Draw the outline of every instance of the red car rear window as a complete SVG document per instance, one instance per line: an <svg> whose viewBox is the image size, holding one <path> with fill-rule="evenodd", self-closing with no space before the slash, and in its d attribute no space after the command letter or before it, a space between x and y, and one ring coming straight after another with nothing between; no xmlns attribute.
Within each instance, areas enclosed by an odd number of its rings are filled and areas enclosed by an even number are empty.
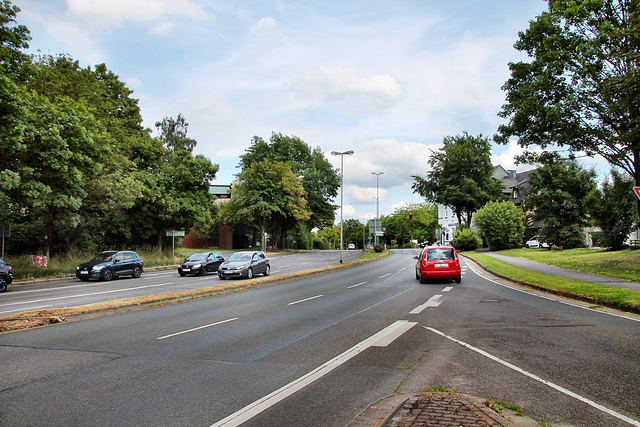
<svg viewBox="0 0 640 427"><path fill-rule="evenodd" d="M427 253L427 260L451 260L455 259L453 249L443 248L439 248L435 249L429 249Z"/></svg>

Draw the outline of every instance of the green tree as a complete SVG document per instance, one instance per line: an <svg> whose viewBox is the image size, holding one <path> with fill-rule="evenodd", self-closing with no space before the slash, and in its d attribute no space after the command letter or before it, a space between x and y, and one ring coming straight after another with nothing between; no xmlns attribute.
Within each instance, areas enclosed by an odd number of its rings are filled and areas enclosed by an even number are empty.
<svg viewBox="0 0 640 427"><path fill-rule="evenodd" d="M323 240L326 244L326 246L331 248L335 248L339 246L340 230L338 226L334 225L329 225L331 226L326 226L318 230L317 234L319 238Z"/></svg>
<svg viewBox="0 0 640 427"><path fill-rule="evenodd" d="M517 136L519 144L524 147L535 145L545 148L555 145L568 147L576 151L583 151L590 155L598 154L633 177L636 186L640 186L640 74L640 3L636 0L548 0L549 10L532 20L528 29L520 33L515 48L528 54L532 61L526 62L510 63L511 77L503 87L507 94L507 101L499 115L510 120L500 127L495 141L506 144L512 136Z"/></svg>
<svg viewBox="0 0 640 427"><path fill-rule="evenodd" d="M277 161L264 160L255 163L241 172L238 176L240 183L233 187L226 222L232 222L239 221L254 226L260 234L263 248L267 247L265 235L269 232L278 233L280 224L283 218L289 217L298 222L304 222L309 219L311 213L307 206L305 195L301 180L294 175L288 163Z"/></svg>
<svg viewBox="0 0 640 427"><path fill-rule="evenodd" d="M460 224L464 224L469 227L474 212L489 201L502 199L502 183L493 177L494 168L491 163L491 146L489 140L481 135L474 137L466 133L453 137L448 136L443 139L443 148L437 152L433 151L428 163L432 169L425 178L413 175L414 181L412 189L430 202L436 203L450 207L457 217Z"/></svg>
<svg viewBox="0 0 640 427"><path fill-rule="evenodd" d="M255 163L267 159L273 161L287 162L296 176L301 177L311 215L306 224L309 229L320 228L333 224L335 219L335 207L331 202L336 196L340 183L338 174L324 156L319 147L312 149L301 139L295 136L285 136L280 133L273 132L269 143L255 135L251 145L241 157L239 167L244 170L250 167Z"/></svg>
<svg viewBox="0 0 640 427"><path fill-rule="evenodd" d="M8 206L13 210L3 215L14 222L25 222L36 219L44 225L43 233L35 239L41 242L45 255L49 258L51 242L55 228L66 223L74 227L79 224L79 212L87 195L86 183L99 174L101 167L108 155L108 149L104 148L102 134L97 122L84 105L63 96L54 105L45 97L17 85L5 76L0 75L0 99L2 103L0 118L0 171L2 184L0 190L3 199L12 201Z"/></svg>
<svg viewBox="0 0 640 427"><path fill-rule="evenodd" d="M342 249L345 249L349 243L353 243L358 247L362 247L362 234L364 225L358 220L353 218L344 220L343 226L343 243L345 247Z"/></svg>
<svg viewBox="0 0 640 427"><path fill-rule="evenodd" d="M142 233L154 235L157 249L162 250L162 240L166 230L177 229L190 230L195 227L195 232L200 236L208 236L216 215L217 208L209 191L210 183L214 179L219 167L203 155L194 155L192 151L198 143L187 136L188 124L180 113L177 119L167 118L155 124L161 134L157 139L163 148L160 157L151 165L151 170L141 175L145 185L144 194L130 211Z"/></svg>
<svg viewBox="0 0 640 427"><path fill-rule="evenodd" d="M398 247L409 244L412 238L419 242L430 241L434 241L434 232L438 225L438 219L437 206L432 204L423 203L421 204L405 204L396 208L392 214L383 218L383 222L384 226L387 230L385 237L390 245L393 240Z"/></svg>
<svg viewBox="0 0 640 427"><path fill-rule="evenodd" d="M19 7L12 5L9 0L0 0L0 74L8 73L14 75L18 72L24 62L29 62L29 57L21 51L28 48L31 38L30 33L27 27L23 25L17 25L16 20L17 14L21 11Z"/></svg>
<svg viewBox="0 0 640 427"><path fill-rule="evenodd" d="M585 170L574 160L563 159L556 153L547 153L538 159L545 165L529 173L529 180L530 186L524 197L523 204L527 212L532 212L533 221L544 221L544 226L541 232L545 237L546 241L560 247L569 248L584 246L584 236L582 230L587 223L588 215L588 203L590 194L596 187L594 179L596 174L594 170Z"/></svg>
<svg viewBox="0 0 640 427"><path fill-rule="evenodd" d="M614 169L611 172L611 182L607 178L602 185L602 190L596 190L595 195L595 201L592 206L591 213L596 225L602 230L603 234L602 239L607 246L615 250L621 249L624 243L634 226L634 218L636 215L635 195L633 191L633 180Z"/></svg>
<svg viewBox="0 0 640 427"><path fill-rule="evenodd" d="M498 250L516 248L521 247L524 237L526 216L521 208L509 201L497 201L490 202L477 211L474 221L486 238L490 250ZM463 233L464 230L456 232L456 239L459 233Z"/></svg>

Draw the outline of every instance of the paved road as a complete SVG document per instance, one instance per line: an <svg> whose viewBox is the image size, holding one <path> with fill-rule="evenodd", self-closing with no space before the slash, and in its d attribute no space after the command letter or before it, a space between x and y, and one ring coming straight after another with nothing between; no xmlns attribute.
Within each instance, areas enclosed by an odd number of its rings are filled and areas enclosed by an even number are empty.
<svg viewBox="0 0 640 427"><path fill-rule="evenodd" d="M0 294L0 316L6 316L25 311L49 308L71 307L87 304L175 291L204 288L220 284L216 274L210 274L204 277L198 276L179 277L177 269L161 270L147 269L140 279L125 277L108 282L97 281L83 282L75 278L71 279L21 285L17 284L11 285L5 293ZM270 257L272 276L325 266L338 263L340 258L340 251L310 251L308 252L278 254ZM362 251L343 251L343 262L362 256ZM233 252L223 252L223 256L227 257Z"/></svg>
<svg viewBox="0 0 640 427"><path fill-rule="evenodd" d="M614 316L506 287L465 267L462 284L434 283L422 285L415 281L413 251L395 251L391 257L368 265L270 287L111 316L0 335L0 425L218 425L347 426L373 403L387 396L440 387L517 404L533 418L554 424L623 426L640 419L640 322L630 317Z"/></svg>

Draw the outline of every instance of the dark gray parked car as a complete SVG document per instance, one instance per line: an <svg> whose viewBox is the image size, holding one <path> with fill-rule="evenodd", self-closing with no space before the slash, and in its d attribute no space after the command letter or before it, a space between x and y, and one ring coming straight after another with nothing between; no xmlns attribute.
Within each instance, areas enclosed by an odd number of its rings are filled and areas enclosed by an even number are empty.
<svg viewBox="0 0 640 427"><path fill-rule="evenodd" d="M7 264L0 258L0 292L4 292L9 284L11 284L13 279L11 265Z"/></svg>
<svg viewBox="0 0 640 427"><path fill-rule="evenodd" d="M225 261L224 257L218 252L197 252L192 254L183 261L178 268L178 272L180 276L184 276L188 274L192 274L205 275L210 272L216 272L221 264Z"/></svg>
<svg viewBox="0 0 640 427"><path fill-rule="evenodd" d="M251 278L257 274L263 274L267 277L270 273L270 263L268 257L261 251L247 251L243 252L237 252L231 255L218 269L218 275L221 280L223 279L237 277Z"/></svg>
<svg viewBox="0 0 640 427"><path fill-rule="evenodd" d="M116 277L129 275L135 278L139 278L143 271L143 261L136 252L130 251L106 251L96 255L93 259L78 266L76 270L76 276L81 280L85 281L93 278L108 281Z"/></svg>

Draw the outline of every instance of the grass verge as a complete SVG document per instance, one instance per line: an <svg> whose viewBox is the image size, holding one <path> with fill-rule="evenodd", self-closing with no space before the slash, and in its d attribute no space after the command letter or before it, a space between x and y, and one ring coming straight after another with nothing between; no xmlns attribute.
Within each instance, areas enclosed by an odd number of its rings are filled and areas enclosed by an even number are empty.
<svg viewBox="0 0 640 427"><path fill-rule="evenodd" d="M508 256L519 257L560 267L595 274L603 274L607 276L636 282L640 282L640 250L634 250L628 249L615 251L602 249L591 249L582 248L560 251L552 251L545 249L516 249L500 251L500 254Z"/></svg>
<svg viewBox="0 0 640 427"><path fill-rule="evenodd" d="M133 298L121 299L75 307L29 311L0 318L0 332L5 332L57 323L72 321L154 307L221 295L285 282L306 277L311 277L368 263L385 257L391 253L387 251L382 253L368 254L358 259L347 261L342 264L337 264L275 276L261 277L247 280L237 279L223 281L217 286L198 289L157 294Z"/></svg>
<svg viewBox="0 0 640 427"><path fill-rule="evenodd" d="M474 252L465 252L461 255L472 259L485 269L496 275L528 286L564 296L594 303L600 305L633 312L640 313L640 292L621 288L617 288L593 283L573 280L545 274L520 268L487 255Z"/></svg>

